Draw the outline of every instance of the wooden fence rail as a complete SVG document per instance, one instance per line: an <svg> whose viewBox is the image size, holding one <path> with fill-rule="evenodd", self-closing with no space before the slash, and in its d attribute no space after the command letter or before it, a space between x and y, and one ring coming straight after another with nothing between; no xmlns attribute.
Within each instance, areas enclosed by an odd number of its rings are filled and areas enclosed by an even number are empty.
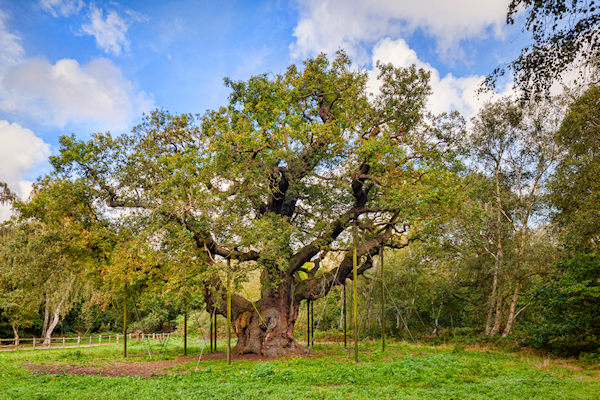
<svg viewBox="0 0 600 400"><path fill-rule="evenodd" d="M33 350L55 348L53 349L64 348L91 347L98 346L106 346L121 343L123 336L122 334L115 334L103 335L99 335L91 336L51 337L47 343L44 338L18 338L0 339L0 351L23 350ZM128 340L132 340L136 339L139 343L143 340L154 340L160 342L167 339L172 334L163 332L153 333L127 333Z"/></svg>

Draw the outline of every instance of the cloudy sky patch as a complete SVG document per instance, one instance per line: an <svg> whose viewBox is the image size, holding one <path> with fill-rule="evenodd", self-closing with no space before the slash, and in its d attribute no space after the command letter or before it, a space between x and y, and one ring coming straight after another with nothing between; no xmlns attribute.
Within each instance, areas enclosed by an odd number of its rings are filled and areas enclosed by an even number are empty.
<svg viewBox="0 0 600 400"><path fill-rule="evenodd" d="M33 180L49 171L47 156L57 151L59 136L72 133L85 140L94 132L109 130L115 134L127 132L148 112L156 107L175 113L191 112L201 114L226 103L228 91L223 84L223 77L243 80L260 73L281 73L291 62L300 65L303 59L325 52L332 56L337 49L345 49L357 67L370 71L370 89L377 90L374 67L378 60L400 66L416 65L430 71L433 93L428 106L434 112L458 110L469 118L487 99L476 94L482 78L497 66L512 59L528 40L518 28L504 26L507 0L407 1L373 0L319 0L238 2L229 0L217 3L186 0L167 2L60 0L0 0L0 180L7 181L21 196L26 196Z"/></svg>

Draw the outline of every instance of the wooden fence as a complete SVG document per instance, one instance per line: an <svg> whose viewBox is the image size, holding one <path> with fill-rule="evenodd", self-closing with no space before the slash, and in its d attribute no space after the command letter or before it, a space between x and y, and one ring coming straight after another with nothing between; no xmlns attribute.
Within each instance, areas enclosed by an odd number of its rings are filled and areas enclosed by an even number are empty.
<svg viewBox="0 0 600 400"><path fill-rule="evenodd" d="M0 339L0 351L21 350L27 350L71 348L86 347L103 346L117 344L124 338L122 334L100 335L94 336L55 337L50 338L49 342L44 343L45 338L21 338L17 341L15 338L5 339ZM160 333L127 333L128 340L135 340L139 341L146 340L155 340L161 342L169 337L171 333L158 332Z"/></svg>

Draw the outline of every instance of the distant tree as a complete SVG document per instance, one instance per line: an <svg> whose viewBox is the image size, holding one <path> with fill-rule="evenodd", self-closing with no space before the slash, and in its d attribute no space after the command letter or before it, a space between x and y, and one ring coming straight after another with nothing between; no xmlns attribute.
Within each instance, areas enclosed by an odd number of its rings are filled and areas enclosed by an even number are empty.
<svg viewBox="0 0 600 400"><path fill-rule="evenodd" d="M535 323L527 327L527 343L534 346L547 348L562 354L576 355L582 352L597 351L600 340L600 323L600 193L600 87L593 85L571 103L556 136L563 153L549 183L549 199L553 210L552 217L562 245L562 256L550 273L534 290L532 298L538 317Z"/></svg>
<svg viewBox="0 0 600 400"><path fill-rule="evenodd" d="M15 260L14 268L24 267L36 273L28 278L36 282L36 291L42 293L40 301L45 302L45 308L42 335L47 344L54 330L62 317L66 315L77 299L84 284L84 278L93 268L100 269L106 253L111 246L105 231L106 222L99 218L91 204L89 194L82 182L53 179L46 178L34 186L31 198L28 202L15 202L14 205L20 225L24 226L28 233L27 239L22 241L16 250L16 254L22 254L27 257Z"/></svg>
<svg viewBox="0 0 600 400"><path fill-rule="evenodd" d="M540 214L543 203L542 188L551 168L557 163L559 152L554 137L560 112L549 104L538 104L534 107L523 108L511 100L505 99L484 107L474 119L473 131L470 138L470 145L480 170L494 180L493 208L496 215L496 233L490 241L496 250L492 254L495 260L493 274L488 317L495 306L495 324L490 328L490 317L486 325L486 334L494 335L500 328L501 315L506 315L502 335L507 336L512 330L517 313L517 305L520 292L525 279L535 273L534 263L527 254L533 250L531 246L532 232L531 220ZM510 280L504 283L512 286L508 309L503 313L498 284L501 272ZM508 263L506 257L507 232L502 227L508 225L514 263Z"/></svg>
<svg viewBox="0 0 600 400"><path fill-rule="evenodd" d="M199 126L191 115L174 116L160 110L146 117L130 136L115 137L99 133L86 142L63 136L59 155L51 159L58 175L86 180L94 196L112 208L125 210L154 231L147 241L160 248L172 231L193 245L193 252L184 257L195 257L204 264L203 287L207 309L225 315L225 276L229 273L236 279L248 269L260 269L261 299L253 302L236 293L232 300L234 328L238 338L237 353L257 353L273 356L299 353L304 350L295 342L293 332L301 301L323 298L333 286L343 284L352 274L352 229L357 229L359 273L366 271L383 245L392 248L405 246L421 230L432 226L445 215L456 194L453 154L440 144L439 131L450 125L426 124L424 107L429 90L427 73L414 67L405 69L379 64L380 95L369 98L365 74L354 70L342 52L332 62L323 55L305 61L302 71L292 64L284 74L255 76L244 82L225 81L231 90L228 104L204 115ZM330 260L338 260L328 269L324 267Z"/></svg>
<svg viewBox="0 0 600 400"><path fill-rule="evenodd" d="M0 232L0 312L8 321L12 327L16 345L19 345L19 330L31 326L38 315L40 305L43 299L42 286L43 282L35 266L34 253L28 250L28 243L31 233L30 229L25 225L17 225L6 222Z"/></svg>
<svg viewBox="0 0 600 400"><path fill-rule="evenodd" d="M554 209L553 220L562 231L563 241L572 251L581 253L598 252L600 247L600 86L593 86L574 101L570 106L558 132L557 137L564 154L553 175L550 184L550 200Z"/></svg>
<svg viewBox="0 0 600 400"><path fill-rule="evenodd" d="M524 30L530 32L533 38L533 44L524 48L518 58L505 66L496 68L487 78L487 85L493 87L500 77L511 71L516 85L522 92L525 99L534 99L547 94L552 84L565 72L572 68L577 70L586 67L598 67L600 60L600 8L595 0L556 0L550 1L528 0L512 0L508 6L507 23L513 25L520 12L524 10L526 15Z"/></svg>

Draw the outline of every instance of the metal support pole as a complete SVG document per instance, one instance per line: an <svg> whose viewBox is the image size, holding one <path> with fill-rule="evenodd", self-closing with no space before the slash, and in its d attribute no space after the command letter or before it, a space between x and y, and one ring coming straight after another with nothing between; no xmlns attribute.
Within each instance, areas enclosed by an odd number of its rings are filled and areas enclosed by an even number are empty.
<svg viewBox="0 0 600 400"><path fill-rule="evenodd" d="M314 309L314 304L315 300L311 300L310 305L311 311L310 309L311 317L311 346L315 345L314 344L315 332L315 328Z"/></svg>
<svg viewBox="0 0 600 400"><path fill-rule="evenodd" d="M215 312L214 319L214 350L216 353L217 349L218 336L217 331L217 318L218 316Z"/></svg>
<svg viewBox="0 0 600 400"><path fill-rule="evenodd" d="M353 325L354 347L354 357L356 364L358 361L358 331L357 308L357 256L358 234L356 224L354 226L354 234L353 257Z"/></svg>
<svg viewBox="0 0 600 400"><path fill-rule="evenodd" d="M187 308L184 313L184 356L187 356L187 316L188 318L187 312Z"/></svg>
<svg viewBox="0 0 600 400"><path fill-rule="evenodd" d="M346 285L344 281L343 290L343 321L344 341L344 348L348 347L347 346L347 320L346 299Z"/></svg>
<svg viewBox="0 0 600 400"><path fill-rule="evenodd" d="M310 346L310 304L310 300L307 299L306 303L307 307L307 347Z"/></svg>
<svg viewBox="0 0 600 400"><path fill-rule="evenodd" d="M228 259L227 282L227 364L231 366L231 261L232 260Z"/></svg>
<svg viewBox="0 0 600 400"><path fill-rule="evenodd" d="M209 343L210 347L210 352L213 352L213 328L214 310L213 313L208 314L210 315L209 321L210 319L209 326L209 333L210 339Z"/></svg>
<svg viewBox="0 0 600 400"><path fill-rule="evenodd" d="M386 351L385 350L385 295L384 272L384 249L383 244L380 249L380 258L381 280L381 326L382 332L381 330L382 342L382 352Z"/></svg>
<svg viewBox="0 0 600 400"><path fill-rule="evenodd" d="M123 333L124 337L123 344L123 352L125 359L127 356L127 284L125 284L125 293L124 297L123 314Z"/></svg>

